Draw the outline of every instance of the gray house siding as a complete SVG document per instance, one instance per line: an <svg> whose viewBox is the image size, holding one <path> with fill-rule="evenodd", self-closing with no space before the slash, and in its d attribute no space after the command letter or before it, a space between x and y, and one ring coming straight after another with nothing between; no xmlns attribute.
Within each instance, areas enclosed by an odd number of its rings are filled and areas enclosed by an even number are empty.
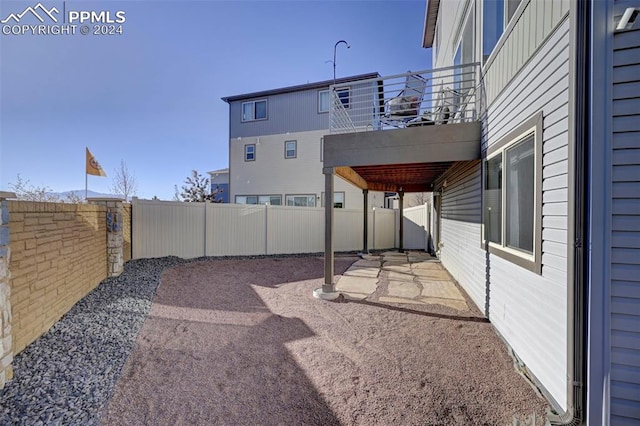
<svg viewBox="0 0 640 426"><path fill-rule="evenodd" d="M319 113L318 91L329 89L327 87L323 89L311 89L240 100L230 102L229 109L230 124L229 131L229 138L262 136L306 131L323 130L329 131L329 112ZM350 102L371 102L372 108L372 114L365 117L353 115L349 108L348 111L355 126L375 125L374 107L377 99L377 86L372 83L354 83L343 83L338 87L350 87ZM242 122L241 118L243 101L267 99L267 119L246 122Z"/></svg>
<svg viewBox="0 0 640 426"><path fill-rule="evenodd" d="M612 135L611 160L612 164L611 241L610 337L610 424L637 424L640 419L640 29L635 30L615 33L613 42Z"/></svg>
<svg viewBox="0 0 640 426"><path fill-rule="evenodd" d="M485 303L485 253L481 246L482 201L481 196L482 183L481 178L481 162L477 161L469 163L459 163L453 166L440 180L437 184L442 192L441 213L441 238L440 257L442 262L455 279L463 286L476 305L483 311Z"/></svg>
<svg viewBox="0 0 640 426"><path fill-rule="evenodd" d="M451 169L438 183L442 186L441 259L443 264L467 292L478 307L485 312L487 288L490 320L552 399L563 409L567 409L567 305L568 199L569 57L569 20L565 17L533 57L508 84L508 88L496 97L482 121L483 128L482 141L485 150L500 142L511 132L539 112L543 114L542 127L542 273L538 274L491 253L488 259L482 244L482 202L479 195L482 187L482 168L480 164Z"/></svg>

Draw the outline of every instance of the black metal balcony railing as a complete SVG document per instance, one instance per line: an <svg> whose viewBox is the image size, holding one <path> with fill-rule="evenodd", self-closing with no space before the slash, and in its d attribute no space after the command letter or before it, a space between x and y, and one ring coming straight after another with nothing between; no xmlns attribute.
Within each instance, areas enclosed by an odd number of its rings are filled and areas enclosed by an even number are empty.
<svg viewBox="0 0 640 426"><path fill-rule="evenodd" d="M477 111L478 73L479 63L406 73L360 81L350 86L347 93L344 84L329 87L332 98L330 113L330 133L341 133L380 130L476 121L478 116Z"/></svg>

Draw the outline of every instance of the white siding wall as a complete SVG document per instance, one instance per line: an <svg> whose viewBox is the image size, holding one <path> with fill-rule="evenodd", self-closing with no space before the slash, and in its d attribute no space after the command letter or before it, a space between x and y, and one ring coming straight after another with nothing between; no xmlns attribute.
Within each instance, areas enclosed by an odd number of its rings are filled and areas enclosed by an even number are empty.
<svg viewBox="0 0 640 426"><path fill-rule="evenodd" d="M479 309L484 312L485 296L485 253L481 244L481 166L479 162L456 165L445 175L446 187L443 188L441 222L440 257L443 264L457 281L462 285Z"/></svg>
<svg viewBox="0 0 640 426"><path fill-rule="evenodd" d="M205 256L254 255L294 253L318 253L324 251L324 208L202 203L188 203L142 200L134 199L132 203L133 214L132 237L133 258L147 258L173 255L186 258ZM362 249L362 210L344 209L334 209L335 219L334 245L336 251L353 251ZM373 249L373 242L375 237L375 248L382 249L393 248L396 229L394 219L397 211L377 208L375 212L369 212L369 247Z"/></svg>
<svg viewBox="0 0 640 426"><path fill-rule="evenodd" d="M569 23L567 17L568 3L563 1L541 2L523 0L522 19L510 23L491 60L483 69L485 90L492 93L483 123L483 150L495 143L539 111L543 111L543 148L542 275L538 275L494 255L489 258L490 274L490 319L498 331L561 407L566 408L567 384L567 265L568 145ZM477 164L469 168L452 169L439 183L448 182L443 189L440 256L444 265L465 289L480 309L484 311L487 282L485 253L481 244L481 165ZM442 32L442 42L435 62L436 66L450 65L455 51L459 23L466 9L464 1L447 3L440 10L440 24L448 30ZM534 46L525 31L527 26L543 29ZM478 9L476 35L480 30Z"/></svg>
<svg viewBox="0 0 640 426"><path fill-rule="evenodd" d="M235 203L235 195L281 195L284 205L286 195L312 194L316 196L317 207L321 206L320 198L324 190L324 177L322 173L321 148L321 138L328 132L324 131L309 131L295 133L235 139L230 139L230 203ZM334 182L335 192L345 192L345 208L362 209L363 197L361 190L336 176ZM284 159L284 141L297 140L297 157L293 159ZM384 192L369 192L369 207L384 207ZM256 160L244 162L244 148L246 144L256 144Z"/></svg>
<svg viewBox="0 0 640 426"><path fill-rule="evenodd" d="M537 112L543 111L543 160L542 275L537 275L496 256L490 256L491 274L491 305L490 316L494 325L561 407L566 408L567 340L567 249L568 162L569 62L569 22L566 18L534 57L510 83L510 88L497 97L489 109L483 139L490 146Z"/></svg>

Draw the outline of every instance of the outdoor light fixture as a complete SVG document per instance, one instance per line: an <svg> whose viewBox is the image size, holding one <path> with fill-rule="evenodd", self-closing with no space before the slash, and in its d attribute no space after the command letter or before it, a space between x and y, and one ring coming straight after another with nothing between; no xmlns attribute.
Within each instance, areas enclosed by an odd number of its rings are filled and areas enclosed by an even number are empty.
<svg viewBox="0 0 640 426"><path fill-rule="evenodd" d="M640 9L631 7L626 9L616 27L617 32L618 31L631 29L636 21Z"/></svg>
<svg viewBox="0 0 640 426"><path fill-rule="evenodd" d="M333 82L335 86L336 76L336 50L338 45L342 43L344 43L348 49L351 46L344 40L339 40L339 41L335 43L334 47L333 66Z"/></svg>

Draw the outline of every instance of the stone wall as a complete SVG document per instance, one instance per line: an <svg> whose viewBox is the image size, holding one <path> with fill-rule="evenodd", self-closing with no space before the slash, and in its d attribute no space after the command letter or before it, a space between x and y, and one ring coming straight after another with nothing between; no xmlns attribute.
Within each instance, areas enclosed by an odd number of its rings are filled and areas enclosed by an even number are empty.
<svg viewBox="0 0 640 426"><path fill-rule="evenodd" d="M11 364L13 360L11 320L10 286L9 281L11 277L9 267L9 263L11 255L9 244L9 209L6 201L2 199L0 193L0 389L4 387L5 381L11 379L13 375Z"/></svg>
<svg viewBox="0 0 640 426"><path fill-rule="evenodd" d="M122 215L123 219L123 258L124 262L131 260L132 256L132 245L131 241L132 236L131 232L132 210L132 205L129 203L124 203L123 206L123 211Z"/></svg>
<svg viewBox="0 0 640 426"><path fill-rule="evenodd" d="M88 204L43 203L16 201L4 201L8 207L9 221L10 255L9 269L11 273L10 285L11 289L13 354L17 354L46 331L80 299L99 284L107 275L107 256L106 207Z"/></svg>

